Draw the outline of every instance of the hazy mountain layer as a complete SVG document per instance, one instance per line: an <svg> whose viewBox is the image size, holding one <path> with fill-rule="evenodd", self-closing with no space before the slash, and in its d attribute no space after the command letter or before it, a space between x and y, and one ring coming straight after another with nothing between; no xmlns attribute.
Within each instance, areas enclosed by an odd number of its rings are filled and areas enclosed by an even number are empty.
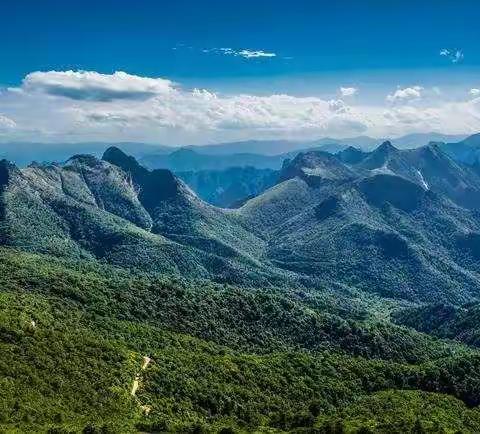
<svg viewBox="0 0 480 434"><path fill-rule="evenodd" d="M176 175L186 183L201 198L209 203L220 207L229 208L234 207L239 203L243 202L261 193L278 182L278 172L270 169L258 169L251 167L235 167L224 170L197 171L185 172L177 172Z"/></svg>

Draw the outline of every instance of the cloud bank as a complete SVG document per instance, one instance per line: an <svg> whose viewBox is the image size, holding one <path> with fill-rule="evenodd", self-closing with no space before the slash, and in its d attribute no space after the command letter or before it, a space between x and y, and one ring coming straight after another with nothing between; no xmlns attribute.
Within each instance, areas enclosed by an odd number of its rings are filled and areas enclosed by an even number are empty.
<svg viewBox="0 0 480 434"><path fill-rule="evenodd" d="M446 101L433 89L426 89L420 85L396 89L385 97L386 104L367 105L358 103L350 97L358 93L356 88L340 88L340 99L325 99L315 96L296 96L285 94L259 95L245 94L220 94L204 89L188 89L167 79L136 76L122 72L107 74L84 71L50 71L27 74L20 87L0 92L0 140L61 141L144 141L176 145L257 138L313 139L324 136L345 137L364 134L380 137L398 135L414 132L440 131L446 133L468 133L480 130L480 98L473 88L463 101Z"/></svg>

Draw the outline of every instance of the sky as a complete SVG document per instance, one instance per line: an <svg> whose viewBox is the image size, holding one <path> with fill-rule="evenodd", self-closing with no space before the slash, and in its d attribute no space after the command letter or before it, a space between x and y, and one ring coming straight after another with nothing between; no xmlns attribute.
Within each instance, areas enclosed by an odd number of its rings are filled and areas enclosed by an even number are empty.
<svg viewBox="0 0 480 434"><path fill-rule="evenodd" d="M297 1L247 0L234 2L206 0L139 1L113 0L71 2L48 0L5 0L2 4L0 34L0 141L69 142L98 141L137 141L174 145L195 144L266 138L308 139L368 135L375 137L393 137L415 132L472 133L480 131L480 4L474 0L372 1Z"/></svg>

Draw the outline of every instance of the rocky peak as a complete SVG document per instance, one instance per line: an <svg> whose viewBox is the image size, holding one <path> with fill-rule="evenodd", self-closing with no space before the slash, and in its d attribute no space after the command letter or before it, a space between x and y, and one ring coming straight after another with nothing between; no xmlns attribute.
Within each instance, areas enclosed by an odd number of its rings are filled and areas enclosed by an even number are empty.
<svg viewBox="0 0 480 434"><path fill-rule="evenodd" d="M384 141L374 152L381 153L389 153L396 152L398 149L393 146L391 142L387 140L388 141Z"/></svg>

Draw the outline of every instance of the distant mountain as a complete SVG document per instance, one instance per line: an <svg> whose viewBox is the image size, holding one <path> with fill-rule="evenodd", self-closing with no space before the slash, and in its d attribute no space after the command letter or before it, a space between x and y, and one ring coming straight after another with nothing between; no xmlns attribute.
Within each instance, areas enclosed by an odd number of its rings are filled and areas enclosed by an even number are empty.
<svg viewBox="0 0 480 434"><path fill-rule="evenodd" d="M185 171L194 170L205 170L216 169L209 166L206 159L202 160L198 155L221 157L234 156L232 160L219 158L221 169L238 166L249 165L259 168L268 168L277 169L281 167L280 159L274 158L270 160L252 156L257 155L273 157L293 155L301 151L316 149L331 153L337 153L350 146L364 150L373 150L386 139L377 139L365 136L344 139L324 138L313 140L250 140L246 141L181 147L129 142L120 143L96 142L74 143L40 143L22 142L0 143L0 157L14 162L19 166L27 166L31 161L44 162L64 162L73 154L89 154L100 157L109 146L117 146L125 152L142 160L142 163L152 168L166 168ZM424 134L412 134L391 140L392 144L401 149L414 148L426 145L430 142L439 142L454 143L465 139L467 135L446 135L438 133L428 133ZM194 152L189 163L187 150ZM165 158L169 154L174 154L171 159Z"/></svg>
<svg viewBox="0 0 480 434"><path fill-rule="evenodd" d="M258 153L212 154L206 154L202 153L202 149L193 148L181 148L171 153L157 153L144 155L139 161L148 168L155 169L164 168L176 172L219 170L223 170L231 168L248 167L252 167L258 169L265 169L278 170L282 167L284 160L294 158L298 153L315 150L333 153L338 152L346 148L346 145L329 144L303 148L286 153L275 155L265 155Z"/></svg>
<svg viewBox="0 0 480 434"><path fill-rule="evenodd" d="M194 150L198 153L206 155L216 155L249 154L256 154L274 156L310 147L315 145L316 141L301 141L279 140L247 140L249 141L231 142L207 145L185 146L186 149Z"/></svg>
<svg viewBox="0 0 480 434"><path fill-rule="evenodd" d="M254 140L207 145L187 146L187 149L195 150L197 153L209 155L228 155L245 153L249 153L273 156L283 154L293 153L307 149L320 149L326 152L335 153L349 146L354 146L359 148L368 149L378 146L382 139L376 139L365 136L342 139L328 138L324 138L313 140L300 141L280 140ZM421 144L427 144L427 142Z"/></svg>
<svg viewBox="0 0 480 434"><path fill-rule="evenodd" d="M78 154L88 154L101 157L107 148L113 145L112 143L95 142L75 143L42 143L20 142L12 142L10 143L0 143L0 158L9 160L22 167L27 165L34 161L51 163L52 162L64 162L73 155ZM142 143L136 143L124 142L115 144L129 154L139 158L146 154L153 153L159 154L164 153L171 153L175 148L159 145L154 145Z"/></svg>
<svg viewBox="0 0 480 434"><path fill-rule="evenodd" d="M456 143L438 143L438 146L446 153L456 160L472 165L480 161L480 133L468 137L465 139Z"/></svg>
<svg viewBox="0 0 480 434"><path fill-rule="evenodd" d="M148 168L157 169L163 168L176 172L214 170L222 170L233 167L254 167L258 169L279 169L285 157L282 155L269 156L265 155L244 153L240 154L214 155L204 154L200 153L195 150L186 148L180 148L174 152L167 154L149 154L140 159L140 162Z"/></svg>
<svg viewBox="0 0 480 434"><path fill-rule="evenodd" d="M456 135L450 135L432 132L433 133L422 133L410 134L397 138L391 140L392 144L396 147L400 149L410 149L428 145L431 142L454 142L463 140L468 136L464 134Z"/></svg>
<svg viewBox="0 0 480 434"><path fill-rule="evenodd" d="M351 146L365 150L372 150L379 146L383 142L388 140L396 147L400 149L412 149L428 145L430 142L445 141L459 141L464 139L467 135L449 135L433 132L431 133L420 133L410 134L396 138L373 138L366 136L361 136L352 138L340 139L325 138L314 142L313 146L318 145L334 144L347 146Z"/></svg>
<svg viewBox="0 0 480 434"><path fill-rule="evenodd" d="M216 206L228 208L237 206L248 198L256 196L274 185L278 182L278 171L270 169L258 169L251 167L233 167L223 170L211 170L180 172L176 172L176 175L186 183L201 198L207 202Z"/></svg>

